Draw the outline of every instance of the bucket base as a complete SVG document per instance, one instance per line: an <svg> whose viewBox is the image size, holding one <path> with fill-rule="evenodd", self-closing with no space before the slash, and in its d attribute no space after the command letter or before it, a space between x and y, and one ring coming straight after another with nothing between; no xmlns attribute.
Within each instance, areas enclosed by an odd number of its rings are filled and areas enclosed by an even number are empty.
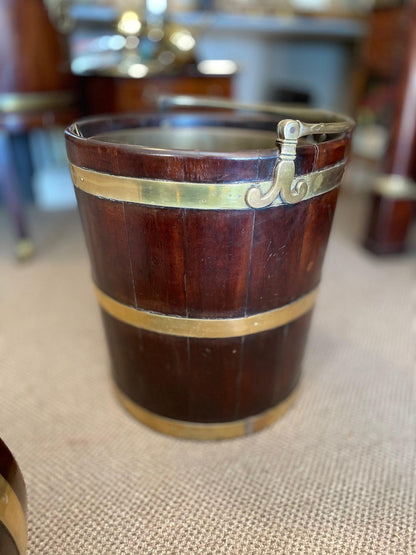
<svg viewBox="0 0 416 555"><path fill-rule="evenodd" d="M259 414L244 419L222 423L196 423L172 419L158 415L141 407L124 394L118 387L115 387L116 395L123 407L142 423L159 432L169 435L185 439L206 440L217 440L234 438L252 434L272 424L286 412L292 405L296 397L296 390L276 406Z"/></svg>

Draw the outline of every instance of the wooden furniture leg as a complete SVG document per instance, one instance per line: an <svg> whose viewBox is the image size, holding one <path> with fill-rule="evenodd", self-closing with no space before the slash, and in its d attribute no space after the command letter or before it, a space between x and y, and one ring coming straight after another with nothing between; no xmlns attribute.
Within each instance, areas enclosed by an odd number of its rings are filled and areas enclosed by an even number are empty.
<svg viewBox="0 0 416 555"><path fill-rule="evenodd" d="M0 189L7 209L13 222L17 239L16 248L16 254L19 260L23 260L29 258L33 252L33 243L29 236L27 229L24 213L18 190L18 179L14 163L13 154L10 142L10 138L7 132L0 130Z"/></svg>

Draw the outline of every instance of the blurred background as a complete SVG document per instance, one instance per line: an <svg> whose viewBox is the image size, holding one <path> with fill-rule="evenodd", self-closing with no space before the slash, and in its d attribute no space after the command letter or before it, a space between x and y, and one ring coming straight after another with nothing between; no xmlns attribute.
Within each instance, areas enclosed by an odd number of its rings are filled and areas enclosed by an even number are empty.
<svg viewBox="0 0 416 555"><path fill-rule="evenodd" d="M346 553L416 553L415 489L415 326L416 88L416 0L0 0L0 436L15 454L29 489L29 554L68 553ZM278 426L247 439L199 445L161 437L127 418L115 402L107 370L110 365L89 274L90 268L65 150L64 128L79 118L100 113L116 114L135 111L155 111L161 94L209 95L249 103L274 102L319 107L351 115L357 123L325 260L324 274L304 365L306 370L299 400ZM202 357L209 356L207 347L199 360L206 384L212 380ZM107 237L116 237L120 229L110 225L103 252L112 254ZM165 277L156 259L150 275ZM318 249L308 233L305 251ZM305 218L315 234L319 220ZM293 218L287 229L297 229L300 218ZM259 362L259 392L265 371ZM118 277L120 268L115 261L111 266Z"/></svg>
<svg viewBox="0 0 416 555"><path fill-rule="evenodd" d="M66 210L75 208L75 199L67 166L63 135L63 128L79 116L155 109L158 95L167 93L223 96L246 102L290 102L347 113L357 120L352 157L345 185L363 196L363 203L370 197L368 230L363 230L363 240L368 249L381 254L405 250L414 213L414 158L415 114L412 78L415 62L412 44L415 24L413 2L384 0L43 0L0 0L0 71L1 187L2 213L16 234L18 258L29 257L34 247L24 206L31 205L42 211ZM373 179L378 175L396 176L387 180Z"/></svg>

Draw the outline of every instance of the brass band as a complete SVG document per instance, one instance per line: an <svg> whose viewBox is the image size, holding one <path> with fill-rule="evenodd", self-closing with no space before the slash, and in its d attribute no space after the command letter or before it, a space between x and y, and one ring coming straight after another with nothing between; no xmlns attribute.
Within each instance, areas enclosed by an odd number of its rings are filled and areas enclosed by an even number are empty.
<svg viewBox="0 0 416 555"><path fill-rule="evenodd" d="M247 210L246 196L249 189L258 188L262 196L272 187L272 181L224 183L203 183L181 182L127 177L96 172L92 170L79 167L72 164L70 167L74 186L92 195L107 199L147 205L180 208L223 210ZM345 161L325 169L295 177L294 185L301 179L307 184L307 193L301 200L306 200L325 193L335 188L339 185L344 171ZM286 204L280 195L269 206L277 206Z"/></svg>
<svg viewBox="0 0 416 555"><path fill-rule="evenodd" d="M75 97L72 91L47 91L43 92L15 93L0 93L0 113L27 112L61 108L66 107L74 102Z"/></svg>
<svg viewBox="0 0 416 555"><path fill-rule="evenodd" d="M258 333L279 327L291 322L310 311L314 305L318 292L318 286L307 294L292 302L276 309L244 317L215 319L203 318L191 318L166 315L134 308L115 300L96 287L96 294L100 305L103 310L118 320L135 327L149 331L170 335L185 337L206 338L224 338L239 337Z"/></svg>
<svg viewBox="0 0 416 555"><path fill-rule="evenodd" d="M10 534L15 543L19 553L19 555L24 555L26 552L27 538L27 527L25 514L18 498L13 489L4 477L0 473L0 522L2 522Z"/></svg>
<svg viewBox="0 0 416 555"><path fill-rule="evenodd" d="M228 439L248 435L256 432L270 425L286 413L296 399L296 390L276 406L257 415L242 419L224 423L198 423L172 419L158 415L141 407L124 394L120 389L116 387L116 395L124 408L145 425L159 432L184 439L211 440L215 440Z"/></svg>

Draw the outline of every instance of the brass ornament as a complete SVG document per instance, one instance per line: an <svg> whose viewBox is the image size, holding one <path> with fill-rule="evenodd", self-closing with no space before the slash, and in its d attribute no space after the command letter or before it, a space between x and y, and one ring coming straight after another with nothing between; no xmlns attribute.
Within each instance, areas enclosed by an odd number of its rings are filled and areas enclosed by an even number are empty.
<svg viewBox="0 0 416 555"><path fill-rule="evenodd" d="M248 190L246 197L247 205L253 208L264 208L272 204L280 194L283 203L290 204L295 204L305 199L308 195L309 182L302 176L294 179L295 169L296 150L299 138L313 134L320 133L338 133L343 128L343 124L339 123L330 123L310 124L304 123L298 120L286 119L280 121L277 126L277 143L280 147L279 157L274 170L273 182L271 187L264 195L258 187L253 187Z"/></svg>
<svg viewBox="0 0 416 555"><path fill-rule="evenodd" d="M246 200L249 207L256 208L263 208L273 203L280 193L283 201L289 204L293 204L301 201L306 195L308 191L308 184L304 179L300 178L294 182L296 150L298 139L300 135L300 122L293 120L287 119L279 122L277 129L278 139L277 141L280 146L279 160L275 166L272 187L268 190L266 194L262 195L260 189L256 187L250 188L247 193Z"/></svg>

